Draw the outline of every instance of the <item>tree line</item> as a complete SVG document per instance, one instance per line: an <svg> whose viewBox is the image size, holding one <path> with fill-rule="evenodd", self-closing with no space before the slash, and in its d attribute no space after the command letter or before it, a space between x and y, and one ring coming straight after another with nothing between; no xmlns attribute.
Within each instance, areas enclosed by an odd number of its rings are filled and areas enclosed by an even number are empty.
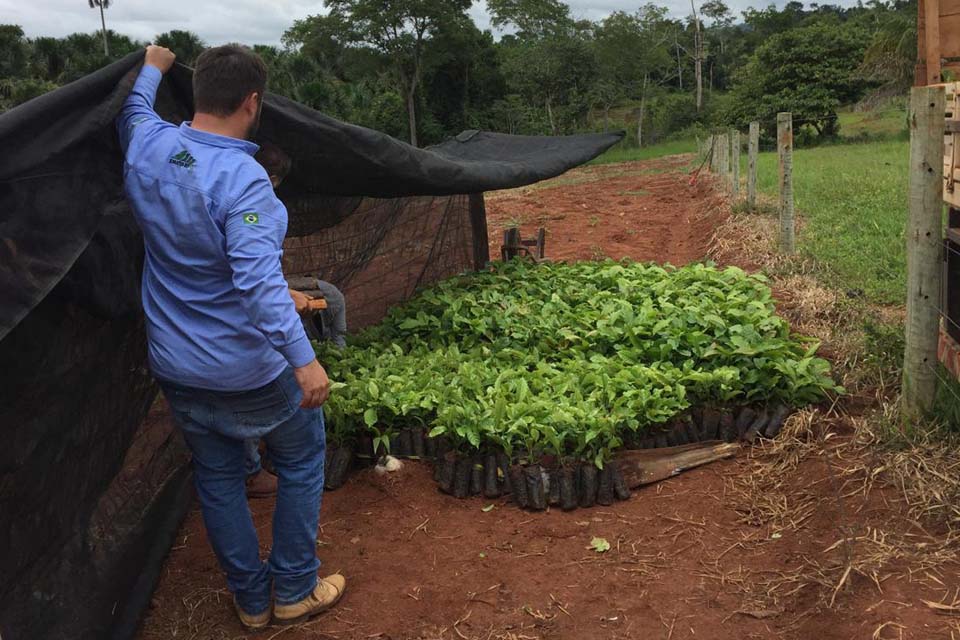
<svg viewBox="0 0 960 640"><path fill-rule="evenodd" d="M873 0L850 7L789 2L782 8L749 9L736 17L722 0L692 0L687 17L671 17L664 7L648 3L631 12L618 11L597 22L577 19L561 0L486 0L492 24L503 36L480 30L467 13L472 0L324 0L325 12L295 22L282 34L281 46L253 45L271 68L270 89L333 116L379 130L417 145L434 143L468 128L519 134L556 134L627 127L630 144L646 144L716 124L740 124L759 119L766 131L773 131L777 111L790 111L813 135L828 137L838 134L836 112L842 105L899 95L909 86L916 57L916 0ZM0 25L0 112L82 76L145 45L106 28L96 34L27 38L19 25ZM191 65L206 45L195 33L177 30L157 35L154 41L174 49L182 63ZM88 0L103 13L108 1Z"/></svg>

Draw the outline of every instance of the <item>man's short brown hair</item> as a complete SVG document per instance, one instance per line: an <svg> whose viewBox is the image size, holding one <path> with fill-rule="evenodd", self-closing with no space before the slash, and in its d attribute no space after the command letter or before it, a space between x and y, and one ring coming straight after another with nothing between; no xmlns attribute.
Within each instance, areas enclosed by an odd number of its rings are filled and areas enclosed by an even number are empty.
<svg viewBox="0 0 960 640"><path fill-rule="evenodd" d="M262 97L266 89L267 77L267 68L261 57L247 47L237 44L229 44L205 50L197 59L193 79L194 107L197 112L225 116L233 114L250 94L256 92Z"/></svg>

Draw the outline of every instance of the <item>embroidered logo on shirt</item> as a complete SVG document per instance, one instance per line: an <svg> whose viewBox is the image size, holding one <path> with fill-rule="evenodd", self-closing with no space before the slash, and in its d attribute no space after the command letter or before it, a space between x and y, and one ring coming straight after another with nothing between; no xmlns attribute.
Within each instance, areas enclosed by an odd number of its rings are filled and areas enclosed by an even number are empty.
<svg viewBox="0 0 960 640"><path fill-rule="evenodd" d="M259 223L259 217L258 213L252 212L248 212L243 215L243 223L249 225L254 225Z"/></svg>
<svg viewBox="0 0 960 640"><path fill-rule="evenodd" d="M196 160L186 149L169 158L169 163L170 163L183 168L190 169L194 168L196 164Z"/></svg>

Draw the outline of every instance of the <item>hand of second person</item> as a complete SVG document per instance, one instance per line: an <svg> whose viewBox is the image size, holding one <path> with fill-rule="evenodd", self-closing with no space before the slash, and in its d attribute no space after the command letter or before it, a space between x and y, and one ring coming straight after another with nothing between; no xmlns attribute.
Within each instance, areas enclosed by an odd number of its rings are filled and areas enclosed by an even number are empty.
<svg viewBox="0 0 960 640"><path fill-rule="evenodd" d="M312 298L299 291L293 289L289 289L289 293L295 305L296 311L298 314L302 315L309 312L309 302Z"/></svg>
<svg viewBox="0 0 960 640"><path fill-rule="evenodd" d="M157 45L149 45L146 49L146 55L144 64L156 67L164 74L171 68L177 56L170 49Z"/></svg>
<svg viewBox="0 0 960 640"><path fill-rule="evenodd" d="M324 369L315 358L310 364L294 369L295 378L303 393L303 397L300 407L305 408L314 408L319 407L328 399L330 382Z"/></svg>

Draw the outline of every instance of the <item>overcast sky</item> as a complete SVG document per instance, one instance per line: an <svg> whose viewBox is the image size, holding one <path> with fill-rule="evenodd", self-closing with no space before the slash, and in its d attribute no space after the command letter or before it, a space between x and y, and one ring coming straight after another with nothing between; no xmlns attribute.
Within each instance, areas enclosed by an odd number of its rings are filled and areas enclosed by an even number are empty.
<svg viewBox="0 0 960 640"><path fill-rule="evenodd" d="M209 45L235 41L251 44L278 44L282 33L297 19L322 11L322 0L114 0L106 13L107 27L140 40L147 40L160 33L173 29L183 29L197 32ZM44 35L61 36L76 32L91 32L100 29L99 11L89 8L86 0L0 0L0 23L20 24L29 37ZM633 11L647 0L569 0L574 17L597 20L616 10ZM481 30L490 26L483 0L475 0L471 13ZM770 4L770 0L725 0L733 11L738 12L749 6L761 7ZM662 0L676 17L689 14L689 0ZM852 0L834 0L841 4L852 4ZM779 7L787 0L776 0Z"/></svg>

